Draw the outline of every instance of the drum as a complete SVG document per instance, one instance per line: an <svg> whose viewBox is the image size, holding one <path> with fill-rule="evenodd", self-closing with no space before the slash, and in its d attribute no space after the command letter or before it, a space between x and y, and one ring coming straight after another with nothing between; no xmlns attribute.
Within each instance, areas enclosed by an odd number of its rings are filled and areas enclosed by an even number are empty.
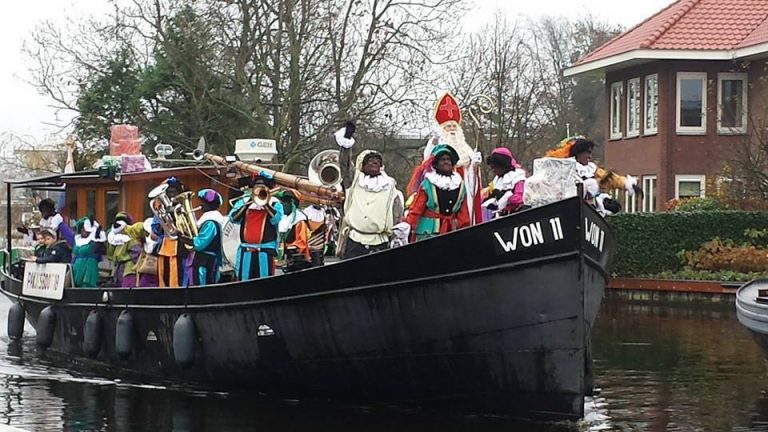
<svg viewBox="0 0 768 432"><path fill-rule="evenodd" d="M238 248L240 244L240 229L241 225L239 223L235 223L228 219L222 227L222 239L223 255L224 257L221 269L222 273L234 271L234 265L235 265Z"/></svg>

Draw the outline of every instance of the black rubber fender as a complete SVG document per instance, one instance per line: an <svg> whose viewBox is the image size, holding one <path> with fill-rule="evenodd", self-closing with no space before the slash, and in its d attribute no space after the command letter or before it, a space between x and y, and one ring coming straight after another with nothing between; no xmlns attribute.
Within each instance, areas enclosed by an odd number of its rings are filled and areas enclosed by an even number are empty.
<svg viewBox="0 0 768 432"><path fill-rule="evenodd" d="M190 314L184 313L175 321L173 332L173 345L174 357L177 365L182 368L186 368L192 365L194 361L197 342L197 337L195 324Z"/></svg>
<svg viewBox="0 0 768 432"><path fill-rule="evenodd" d="M115 349L120 359L125 360L131 355L134 347L134 337L135 333L134 328L134 320L132 315L128 309L121 311L117 321L115 333Z"/></svg>
<svg viewBox="0 0 768 432"><path fill-rule="evenodd" d="M103 320L100 313L96 310L92 310L87 317L84 327L84 333L83 348L85 352L89 357L93 358L97 357L101 349L101 343L103 328Z"/></svg>
<svg viewBox="0 0 768 432"><path fill-rule="evenodd" d="M14 341L22 339L25 322L25 317L26 311L20 302L14 302L8 312L7 332L10 340Z"/></svg>
<svg viewBox="0 0 768 432"><path fill-rule="evenodd" d="M50 347L53 341L56 325L56 320L57 316L53 305L47 306L41 311L37 321L36 336L36 342L39 347L43 349L46 349Z"/></svg>

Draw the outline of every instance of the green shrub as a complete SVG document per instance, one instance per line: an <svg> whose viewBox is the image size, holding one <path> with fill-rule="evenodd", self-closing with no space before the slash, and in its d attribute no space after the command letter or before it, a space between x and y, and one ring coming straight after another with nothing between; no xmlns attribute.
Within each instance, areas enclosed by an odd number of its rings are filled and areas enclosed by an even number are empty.
<svg viewBox="0 0 768 432"><path fill-rule="evenodd" d="M704 198L690 198L679 200L672 206L672 210L678 212L707 211L720 211L729 209L728 205L720 201L718 198L706 197Z"/></svg>
<svg viewBox="0 0 768 432"><path fill-rule="evenodd" d="M752 242L755 240L744 233L749 229L763 229L768 226L768 212L714 211L700 212L677 212L620 214L607 219L617 236L617 250L613 271L617 276L636 277L654 275L663 272L675 272L681 269L679 252L697 250L705 243L717 237L730 240L737 244Z"/></svg>

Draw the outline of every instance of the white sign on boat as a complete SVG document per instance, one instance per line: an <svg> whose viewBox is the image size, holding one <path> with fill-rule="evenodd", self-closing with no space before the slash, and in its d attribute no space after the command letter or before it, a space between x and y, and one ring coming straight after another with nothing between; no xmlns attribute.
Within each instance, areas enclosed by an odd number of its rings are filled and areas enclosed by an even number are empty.
<svg viewBox="0 0 768 432"><path fill-rule="evenodd" d="M22 289L22 294L27 296L44 298L56 300L61 300L63 297L65 283L67 276L68 264L58 263L36 264L32 262L26 262L25 267Z"/></svg>

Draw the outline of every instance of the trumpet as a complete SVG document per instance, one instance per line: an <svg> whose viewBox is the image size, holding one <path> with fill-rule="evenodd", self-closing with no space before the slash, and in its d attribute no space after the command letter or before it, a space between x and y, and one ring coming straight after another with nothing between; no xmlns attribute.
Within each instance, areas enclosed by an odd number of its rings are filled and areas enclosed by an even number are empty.
<svg viewBox="0 0 768 432"><path fill-rule="evenodd" d="M271 216L275 212L269 204L272 197L280 188L279 187L271 189L267 186L263 185L258 185L249 189L246 196L240 196L230 199L229 202L230 207L234 207L234 204L241 199L243 203L240 209L235 216L236 219L240 216L241 212L248 208L251 204L255 204L264 207Z"/></svg>

